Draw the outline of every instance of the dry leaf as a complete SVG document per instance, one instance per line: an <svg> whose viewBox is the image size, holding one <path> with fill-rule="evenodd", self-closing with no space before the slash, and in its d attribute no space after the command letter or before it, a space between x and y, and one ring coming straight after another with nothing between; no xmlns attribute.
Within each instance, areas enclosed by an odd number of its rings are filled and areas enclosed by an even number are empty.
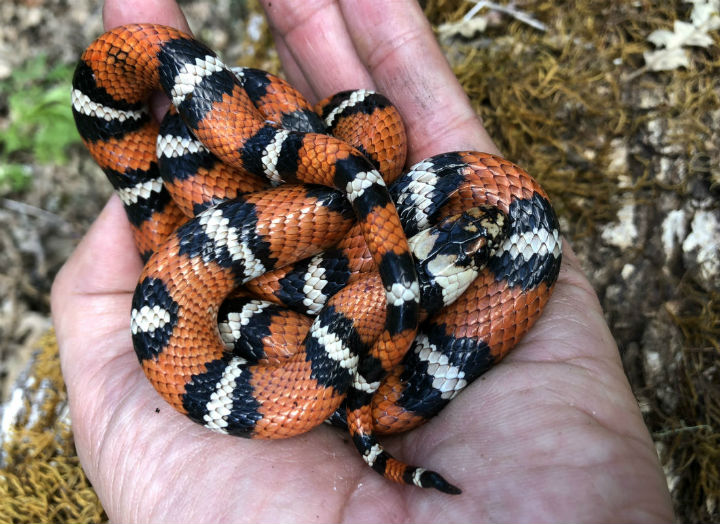
<svg viewBox="0 0 720 524"><path fill-rule="evenodd" d="M713 39L707 32L720 27L720 0L687 0L694 5L691 16L692 23L676 20L673 27L673 31L665 30L655 30L648 36L648 40L660 49L653 51L644 52L644 56L647 68L653 71L671 70L676 68L689 66L689 56L684 48L689 46L706 47L712 45Z"/></svg>

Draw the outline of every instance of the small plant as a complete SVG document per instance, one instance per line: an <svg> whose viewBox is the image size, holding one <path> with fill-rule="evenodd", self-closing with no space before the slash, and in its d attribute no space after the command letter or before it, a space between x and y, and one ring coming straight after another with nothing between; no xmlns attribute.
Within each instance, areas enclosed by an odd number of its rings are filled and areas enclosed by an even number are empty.
<svg viewBox="0 0 720 524"><path fill-rule="evenodd" d="M66 149L68 145L79 141L72 114L70 97L72 66L65 64L50 67L46 55L41 54L27 61L8 78L0 82L0 111L6 99L7 115L5 119L0 119L0 189L9 187L14 190L26 189L31 181L29 162L64 164L67 160Z"/></svg>

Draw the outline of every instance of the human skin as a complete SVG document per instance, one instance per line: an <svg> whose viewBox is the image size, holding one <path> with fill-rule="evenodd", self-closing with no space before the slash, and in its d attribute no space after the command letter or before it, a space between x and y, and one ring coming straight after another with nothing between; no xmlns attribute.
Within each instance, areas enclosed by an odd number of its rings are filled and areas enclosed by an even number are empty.
<svg viewBox="0 0 720 524"><path fill-rule="evenodd" d="M460 497L391 483L367 468L346 436L332 428L322 426L305 435L282 441L254 441L212 433L168 407L145 378L132 348L129 313L132 295L142 267L121 202L114 195L56 278L52 292L53 316L68 393L77 451L84 468L112 522L473 522L477 521L672 522L673 516L668 492L653 445L623 371L619 355L596 296L567 243L557 285L543 315L519 345L499 364L459 395L440 415L408 434L382 440L397 457L436 470L464 490ZM447 64L415 0L313 1L267 0L263 2L288 79L313 102L342 89L363 88L381 91L396 104L406 123L409 139L409 164L440 152L467 149L498 153ZM106 29L130 22L159 22L189 30L177 5L171 1L109 0L103 9ZM166 106L158 100L157 115Z"/></svg>

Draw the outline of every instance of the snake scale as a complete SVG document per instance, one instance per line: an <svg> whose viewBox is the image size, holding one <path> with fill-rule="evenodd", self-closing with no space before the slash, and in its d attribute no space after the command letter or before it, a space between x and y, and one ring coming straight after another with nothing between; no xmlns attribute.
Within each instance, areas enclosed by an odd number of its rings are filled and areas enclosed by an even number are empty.
<svg viewBox="0 0 720 524"><path fill-rule="evenodd" d="M363 90L343 92L323 100L314 108L284 80L263 71L245 68L230 70L202 43L171 27L136 23L116 28L99 37L83 54L73 77L72 108L82 139L124 203L140 255L146 263L133 297L129 321L135 352L151 384L176 410L215 431L251 438L285 438L308 431L325 421L347 428L365 463L390 480L455 494L461 491L435 472L394 459L379 443L376 435L410 430L433 416L472 381L502 358L534 324L549 298L560 268L561 243L557 219L545 192L524 170L500 157L472 151L444 153L419 162L404 172L407 139L398 110L383 95ZM147 101L158 89L171 98L171 109L160 124L152 118Z"/></svg>

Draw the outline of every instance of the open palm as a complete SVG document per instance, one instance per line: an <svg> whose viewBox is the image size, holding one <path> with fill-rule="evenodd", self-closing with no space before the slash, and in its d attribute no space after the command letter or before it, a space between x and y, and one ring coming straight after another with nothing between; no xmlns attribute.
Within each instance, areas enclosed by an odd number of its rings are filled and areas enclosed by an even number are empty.
<svg viewBox="0 0 720 524"><path fill-rule="evenodd" d="M606 325L596 297L567 247L559 280L545 313L517 348L501 363L464 391L439 416L410 434L384 439L387 448L401 459L437 470L464 490L459 497L390 483L365 466L347 436L330 427L320 427L306 435L282 441L251 441L212 433L169 408L152 388L137 362L130 338L130 304L141 266L120 200L114 196L56 279L52 297L53 314L70 401L76 444L81 461L111 520L124 522L347 521L387 522L404 521L672 521L672 513L665 483L650 439L622 369L617 349ZM415 0L315 1L298 2L274 0L265 6L289 80L314 101L345 88L365 88L380 91L396 103L408 127L410 163L441 152L463 149L497 152L447 65ZM161 22L187 30L186 21L173 1L152 2L108 1L104 9L106 28L132 22Z"/></svg>

